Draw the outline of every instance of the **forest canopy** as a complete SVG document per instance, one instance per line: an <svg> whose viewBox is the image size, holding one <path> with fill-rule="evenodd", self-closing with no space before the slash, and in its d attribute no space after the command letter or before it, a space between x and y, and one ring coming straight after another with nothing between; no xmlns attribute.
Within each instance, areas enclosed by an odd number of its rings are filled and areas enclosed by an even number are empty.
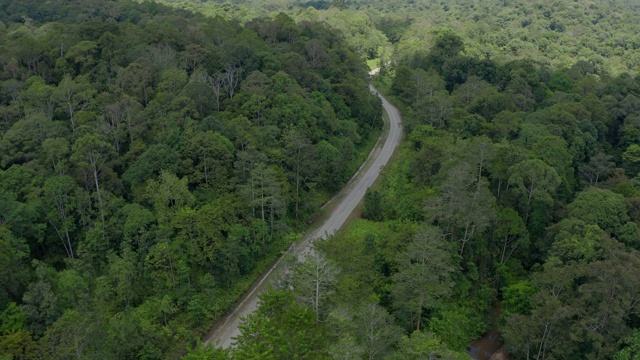
<svg viewBox="0 0 640 360"><path fill-rule="evenodd" d="M354 173L382 126L380 101L368 91L365 64L349 48L340 34L316 23L297 24L285 14L245 23L205 17L147 2L141 4L124 1L55 1L47 2L11 2L2 4L0 35L0 301L0 351L3 359L60 358L175 358L189 349L272 259L294 240L309 218L317 214L320 206Z"/></svg>
<svg viewBox="0 0 640 360"><path fill-rule="evenodd" d="M0 266L0 359L81 358L287 359L292 358L335 359L468 359L470 343L492 329L500 329L499 344L510 358L565 359L633 359L640 345L640 228L640 101L638 3L631 1L365 1L125 1L8 1L0 5ZM365 197L361 217L342 233L323 242L303 261L296 262L263 297L261 307L243 322L235 349L226 351L198 345L201 335L222 315L265 267L293 242L321 206L355 172L382 127L380 100L368 92L365 60L382 65L374 84L401 109L406 139L395 160Z"/></svg>
<svg viewBox="0 0 640 360"><path fill-rule="evenodd" d="M624 74L618 77L598 76L576 64L568 69L549 68L532 61L513 61L501 64L488 59L469 56L461 37L448 31L437 38L434 47L402 59L397 67L390 66L373 84L391 96L402 110L406 142L379 185L369 190L364 200L363 215L343 233L317 244L318 253L298 264L284 282L263 296L263 306L242 326L237 348L230 352L230 358L245 359L269 349L269 344L278 344L274 359L314 354L314 358L413 359L468 359L473 340L492 330L496 347L512 359L632 359L638 346L640 283L640 211L638 139L634 135L640 108L636 106L640 92L640 78ZM309 346L295 347L301 340Z"/></svg>
<svg viewBox="0 0 640 360"><path fill-rule="evenodd" d="M583 69L580 63L566 69L549 68L532 61L511 61L504 64L468 55L462 37L450 32L440 35L431 49L406 57L375 81L376 86L394 97L402 112L407 141L379 186L370 190L364 200L364 220L359 220L344 234L320 246L329 261L341 271L333 288L335 295L326 302L328 323L337 315L357 320L362 307L377 305L392 318L374 329L398 326L382 349L396 358L424 358L446 353L446 358L464 358L472 340L480 337L498 323L508 358L628 359L637 347L640 244L638 204L640 193L636 152L639 140L632 135L639 109L634 106L640 94L640 78L624 74L618 77L598 76ZM351 339L345 346L362 351L365 358L373 353L356 328L327 328L330 340ZM499 319L494 319L496 308L501 308Z"/></svg>

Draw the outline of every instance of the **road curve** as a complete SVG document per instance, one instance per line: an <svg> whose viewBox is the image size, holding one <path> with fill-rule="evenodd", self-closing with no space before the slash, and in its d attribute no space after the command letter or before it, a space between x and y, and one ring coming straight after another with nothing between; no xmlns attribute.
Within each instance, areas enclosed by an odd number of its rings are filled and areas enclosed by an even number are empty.
<svg viewBox="0 0 640 360"><path fill-rule="evenodd" d="M257 309L260 294L274 277L278 274L280 269L284 267L283 258L288 255L292 255L301 260L313 250L313 240L320 238L324 238L335 233L344 223L364 196L366 191L374 182L383 168L388 162L402 138L401 119L399 111L384 98L371 84L369 89L380 98L384 109L388 116L390 127L381 149L378 145L374 148L363 166L345 187L346 194L340 199L338 205L334 207L331 214L317 230L310 234L301 242L290 247L286 254L282 256L270 270L262 276L257 284L247 293L243 296L242 300L235 309L222 320L204 339L205 344L213 343L216 347L228 348L234 344L234 338L240 334L239 327L242 319ZM371 75L376 74L376 70L372 71Z"/></svg>

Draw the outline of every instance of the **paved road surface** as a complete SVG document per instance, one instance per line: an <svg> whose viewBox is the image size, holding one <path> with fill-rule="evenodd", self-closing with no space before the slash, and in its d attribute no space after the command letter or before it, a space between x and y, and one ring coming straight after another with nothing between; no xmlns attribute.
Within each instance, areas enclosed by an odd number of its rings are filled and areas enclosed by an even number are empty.
<svg viewBox="0 0 640 360"><path fill-rule="evenodd" d="M288 250L288 254L292 254L300 259L304 259L305 255L313 251L313 240L334 234L344 223L364 196L366 191L374 182L382 169L387 163L401 140L402 135L400 114L397 109L378 93L374 87L370 85L370 90L381 98L383 106L388 116L390 124L388 135L382 147L376 146L363 166L346 186L346 194L337 200L339 202L322 226L308 236L300 243L293 246ZM205 338L205 344L212 343L219 347L227 348L233 345L235 337L240 334L238 327L242 319L258 308L258 296L283 267L283 256L279 261L265 274L261 278L258 284L248 293L244 295L242 300L232 313L228 314Z"/></svg>

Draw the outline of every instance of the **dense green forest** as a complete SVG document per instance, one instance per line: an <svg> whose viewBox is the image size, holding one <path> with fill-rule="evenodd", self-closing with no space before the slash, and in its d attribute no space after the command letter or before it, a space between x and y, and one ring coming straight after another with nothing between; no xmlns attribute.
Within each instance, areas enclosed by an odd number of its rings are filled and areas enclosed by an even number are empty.
<svg viewBox="0 0 640 360"><path fill-rule="evenodd" d="M311 22L298 25L284 14L272 19L257 19L244 25L219 18L209 18L151 3L76 1L4 2L0 14L0 349L1 359L147 359L176 358L185 353L253 280L289 244L328 198L356 171L382 126L380 101L367 88L365 63L347 47L340 34Z"/></svg>
<svg viewBox="0 0 640 360"><path fill-rule="evenodd" d="M398 222L415 223L418 228L411 242L401 245L409 248L428 231L433 242L444 242L451 251L456 274L445 303L412 308L429 321L429 329L453 349L461 349L490 326L482 317L500 299L502 306L501 324L507 352L515 358L611 359L621 346L619 340L631 336L640 324L637 315L640 233L638 229L640 193L635 120L638 112L639 79L626 75L618 77L597 76L594 69L581 61L567 69L548 68L527 60L501 64L466 56L459 36L444 33L429 52L402 60L388 89L404 103L405 124L408 140L396 167L365 205L365 216L374 221L373 229L396 228ZM402 258L388 259L398 273L387 278L392 284L388 293L379 293L396 312L408 310L397 294L404 286Z"/></svg>
<svg viewBox="0 0 640 360"><path fill-rule="evenodd" d="M35 1L5 1L0 11L0 359L177 359L332 359L469 359L469 344L498 323L504 353L511 359L636 359L640 348L640 101L638 5L633 2L433 1L173 1L143 2L75 0ZM340 234L318 243L316 252L290 268L263 297L260 309L246 319L234 350L196 346L201 335L223 314L257 274L289 245L318 209L356 169L382 125L380 102L367 91L364 60L383 59L375 85L402 109L406 141L378 184L366 194L361 216Z"/></svg>
<svg viewBox="0 0 640 360"><path fill-rule="evenodd" d="M366 194L362 219L355 222L345 232L318 245L320 253L308 258L266 296L262 308L248 319L231 357L239 359L251 358L416 359L468 359L467 350L471 341L482 336L492 325L495 307L501 306L499 322L505 352L512 359L637 359L640 342L640 251L640 184L638 177L640 158L640 78L624 75L617 77L597 76L594 69L580 62L567 69L553 69L528 61L498 62L466 56L462 39L451 32L440 35L430 50L400 60L398 67L375 82L393 96L402 109L407 141L381 183ZM203 353L193 352L192 360Z"/></svg>

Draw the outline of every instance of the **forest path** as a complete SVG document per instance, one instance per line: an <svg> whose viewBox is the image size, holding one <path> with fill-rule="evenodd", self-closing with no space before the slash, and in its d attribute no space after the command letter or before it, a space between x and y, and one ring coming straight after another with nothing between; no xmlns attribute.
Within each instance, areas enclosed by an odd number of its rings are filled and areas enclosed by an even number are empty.
<svg viewBox="0 0 640 360"><path fill-rule="evenodd" d="M234 310L217 323L204 339L205 344L214 343L217 347L228 348L234 344L234 338L240 335L239 326L243 318L257 309L259 305L259 296L266 287L280 272L284 267L285 258L294 256L301 260L313 251L313 243L315 239L324 238L333 234L342 226L363 198L367 190L375 181L384 167L388 162L402 139L401 118L399 111L384 98L371 84L369 89L380 98L388 119L389 129L380 136L386 135L383 146L379 147L382 137L378 142L363 165L335 199L338 203L320 227L311 233L301 242L293 245L280 258L271 269L261 276L259 280L242 298ZM378 69L374 69L370 74L376 74Z"/></svg>

